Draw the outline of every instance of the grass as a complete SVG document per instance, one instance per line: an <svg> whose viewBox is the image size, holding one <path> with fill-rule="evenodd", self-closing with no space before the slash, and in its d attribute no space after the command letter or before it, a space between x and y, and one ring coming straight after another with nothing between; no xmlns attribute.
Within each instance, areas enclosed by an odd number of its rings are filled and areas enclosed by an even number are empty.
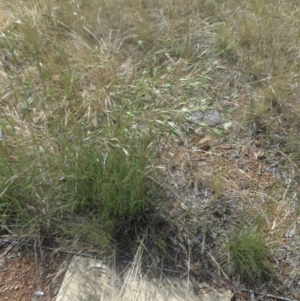
<svg viewBox="0 0 300 301"><path fill-rule="evenodd" d="M182 125L198 101L194 95L208 79L197 71L190 70L189 62L180 58L187 55L189 42L181 49L170 41L169 49L160 50L163 37L154 36L156 29L142 23L142 17L149 19L159 17L149 15L149 8L139 5L141 17L137 18L134 7L119 3L120 9L128 12L122 21L116 14L113 23L108 20L111 10L115 8L103 2L103 10L98 10L98 2L65 3L55 7L54 3L29 1L23 14L12 4L5 8L12 12L11 20L1 34L1 45L3 71L2 75L4 94L2 100L6 103L1 112L1 128L6 133L1 145L3 167L1 171L3 228L11 233L41 232L56 233L60 232L77 240L86 239L86 231L73 231L79 227L73 220L80 215L89 216L97 225L104 237L113 237L122 229L126 232L129 226L138 225L163 197L159 187L158 167L155 158L163 145L180 139ZM189 29L189 23L182 22L182 42ZM194 73L200 75L191 82L186 77ZM170 18L176 18L177 10L170 12ZM177 48L174 59L168 52ZM65 223L73 224L69 230ZM85 219L86 228L91 227Z"/></svg>
<svg viewBox="0 0 300 301"><path fill-rule="evenodd" d="M264 236L271 235L278 245L282 244L287 222L296 221L299 215L297 179L299 175L299 123L298 93L299 87L299 13L297 1L235 0L218 2L213 0L139 1L100 0L48 1L31 0L14 2L0 1L0 101L0 127L5 136L0 143L0 208L2 233L41 239L47 236L57 239L64 247L112 255L116 238L141 229L153 212L160 216L160 210L165 210L171 215L169 194L175 190L181 200L188 196L190 183L194 183L193 194L212 195L210 205L215 207L229 190L241 195L242 202L233 206L240 216L247 215L251 220L262 215L265 219ZM255 232L247 231L233 237L227 246L233 266L242 281L265 278L265 247L262 237ZM223 111L224 126L212 127L202 122L191 121L189 117L192 113L214 108ZM186 210L189 217L178 212L173 219L174 227L193 221L198 227L203 214L193 207ZM194 151L196 143L206 136L210 137L212 152ZM261 142L264 156L259 156L256 147L251 154L254 139ZM274 174L274 185L265 185L267 172ZM171 186L169 170L174 167L177 182ZM220 222L212 219L210 225L216 232ZM235 159L246 158L242 165L235 164ZM236 182L249 179L251 186ZM247 254L247 247L259 255ZM226 147L217 149L218 143ZM203 165L211 157L213 161Z"/></svg>
<svg viewBox="0 0 300 301"><path fill-rule="evenodd" d="M252 285L256 283L262 283L265 281L270 279L272 274L271 269L271 265L269 259L271 248L267 243L263 235L259 233L257 227L253 227L249 229L245 228L239 231L233 235L230 239L227 244L227 248L229 253L229 261L232 265L233 273L238 277L240 281Z"/></svg>

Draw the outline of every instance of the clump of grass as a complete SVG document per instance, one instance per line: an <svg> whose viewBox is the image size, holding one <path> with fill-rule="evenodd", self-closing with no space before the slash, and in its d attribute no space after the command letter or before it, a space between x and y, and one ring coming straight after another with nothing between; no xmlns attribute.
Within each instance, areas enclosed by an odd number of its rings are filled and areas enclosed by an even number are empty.
<svg viewBox="0 0 300 301"><path fill-rule="evenodd" d="M229 261L232 266L233 272L241 281L252 285L259 281L263 281L268 280L271 276L271 265L268 259L269 254L270 256L271 247L267 243L265 239L262 234L258 233L258 229L255 227L250 229L245 228L235 233L232 238L231 237L227 244L227 249L229 253Z"/></svg>
<svg viewBox="0 0 300 301"><path fill-rule="evenodd" d="M97 147L93 142L92 145L80 145L76 153L70 152L66 159L63 171L66 184L61 187L72 194L74 199L73 206L74 212L92 212L100 217L104 221L121 221L125 224L142 219L151 206L150 201L152 193L155 189L156 183L149 178L149 168L150 162L153 151L149 143L152 139L142 137L131 140L127 139L133 144L120 145L119 141L115 138L111 145L106 148L102 146Z"/></svg>
<svg viewBox="0 0 300 301"><path fill-rule="evenodd" d="M216 175L213 177L212 177L210 186L211 190L215 196L219 196L223 193L225 189L225 185L224 180L220 177Z"/></svg>
<svg viewBox="0 0 300 301"><path fill-rule="evenodd" d="M93 135L94 141L84 141L78 132L72 143L68 145L63 143L56 145L61 148L62 157L54 157L49 153L40 153L36 150L34 155L39 155L39 159L28 161L31 156L25 154L18 160L8 161L9 156L1 157L0 186L2 192L0 198L1 202L0 213L2 217L2 229L11 233L42 233L49 236L68 236L69 243L73 246L73 241L77 241L78 248L85 241L93 241L95 245L101 246L98 250L110 249L112 241L116 234L125 234L134 229L147 218L147 213L153 209L157 200L161 197L155 178L155 169L151 168L151 161L156 151L151 143L153 138L145 134L137 135L122 133L121 137L108 138L102 137L102 143ZM97 239L93 239L96 231L98 234ZM1 145L4 151L8 145Z"/></svg>

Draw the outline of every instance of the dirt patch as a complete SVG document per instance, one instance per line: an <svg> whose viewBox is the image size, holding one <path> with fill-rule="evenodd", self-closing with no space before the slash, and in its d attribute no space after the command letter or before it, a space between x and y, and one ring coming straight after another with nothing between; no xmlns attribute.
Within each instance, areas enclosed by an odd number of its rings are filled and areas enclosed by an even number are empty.
<svg viewBox="0 0 300 301"><path fill-rule="evenodd" d="M26 300L35 301L40 300L55 301L58 293L71 257L71 255L43 250L36 251L32 248L18 247L11 244L0 242L0 264L0 301L5 300Z"/></svg>

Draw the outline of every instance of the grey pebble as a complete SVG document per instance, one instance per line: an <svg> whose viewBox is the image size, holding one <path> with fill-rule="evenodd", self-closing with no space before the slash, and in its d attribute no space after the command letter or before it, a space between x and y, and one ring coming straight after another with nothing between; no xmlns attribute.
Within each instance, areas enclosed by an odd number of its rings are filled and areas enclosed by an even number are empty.
<svg viewBox="0 0 300 301"><path fill-rule="evenodd" d="M220 112L218 110L214 109L209 109L211 110L201 111L197 111L191 114L189 117L190 120L196 122L204 122L208 124L206 125L212 126L216 126L222 124L222 116Z"/></svg>

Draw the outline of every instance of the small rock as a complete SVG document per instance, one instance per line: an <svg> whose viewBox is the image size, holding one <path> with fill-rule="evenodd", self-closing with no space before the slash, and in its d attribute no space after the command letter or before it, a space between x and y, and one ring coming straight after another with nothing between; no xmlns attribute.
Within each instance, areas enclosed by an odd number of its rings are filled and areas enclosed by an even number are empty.
<svg viewBox="0 0 300 301"><path fill-rule="evenodd" d="M35 296L44 296L44 292L42 291L37 291L32 294Z"/></svg>
<svg viewBox="0 0 300 301"><path fill-rule="evenodd" d="M195 122L203 122L210 126L216 126L222 124L222 117L219 111L214 109L210 109L203 112L201 111L197 111L191 114L189 119Z"/></svg>

